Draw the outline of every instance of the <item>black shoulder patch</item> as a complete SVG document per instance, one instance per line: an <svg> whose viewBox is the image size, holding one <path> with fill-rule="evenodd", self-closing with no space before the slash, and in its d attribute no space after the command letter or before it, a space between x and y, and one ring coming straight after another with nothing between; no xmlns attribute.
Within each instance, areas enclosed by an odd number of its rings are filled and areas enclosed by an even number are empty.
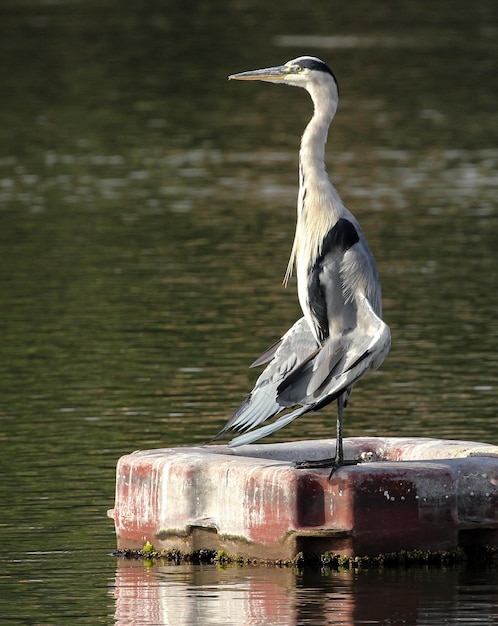
<svg viewBox="0 0 498 626"><path fill-rule="evenodd" d="M324 239L320 253L310 271L308 278L308 297L309 305L316 323L316 329L319 341L322 342L329 337L329 325L327 305L324 286L321 281L321 276L325 256L335 250L344 253L359 241L359 236L355 227L352 222L345 218L341 218L337 222L329 231Z"/></svg>
<svg viewBox="0 0 498 626"><path fill-rule="evenodd" d="M359 241L359 236L357 231L352 222L345 218L340 218L334 226L328 232L324 239L321 250L321 257L337 248L344 252L350 248Z"/></svg>
<svg viewBox="0 0 498 626"><path fill-rule="evenodd" d="M322 269L321 261L314 264L308 277L308 297L309 305L316 323L316 329L319 341L322 343L329 335L329 325L327 307L325 296L324 288L320 280L320 276Z"/></svg>

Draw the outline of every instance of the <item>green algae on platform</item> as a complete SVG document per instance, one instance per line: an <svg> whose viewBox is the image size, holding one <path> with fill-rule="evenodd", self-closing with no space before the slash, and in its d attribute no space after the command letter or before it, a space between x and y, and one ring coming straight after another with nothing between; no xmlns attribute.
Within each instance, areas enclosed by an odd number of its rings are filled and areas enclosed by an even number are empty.
<svg viewBox="0 0 498 626"><path fill-rule="evenodd" d="M479 546L465 549L459 548L453 551L405 550L373 556L349 556L328 552L318 555L305 555L301 553L290 559L279 559L275 560L252 558L242 555L230 554L223 550L213 550L203 549L190 553L185 553L177 550L169 551L156 551L150 542L147 542L141 550L118 550L113 553L114 556L130 559L144 560L149 565L155 562L162 561L178 564L182 563L203 564L216 564L221 567L232 565L260 565L303 568L310 567L319 567L325 569L342 570L375 567L407 567L421 565L436 566L446 566L469 562L486 564L497 563L498 547L494 546Z"/></svg>

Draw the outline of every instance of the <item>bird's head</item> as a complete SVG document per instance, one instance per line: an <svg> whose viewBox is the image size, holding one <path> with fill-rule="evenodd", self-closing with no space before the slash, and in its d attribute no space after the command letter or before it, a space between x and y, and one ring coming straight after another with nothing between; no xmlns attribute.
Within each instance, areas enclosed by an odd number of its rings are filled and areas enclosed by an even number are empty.
<svg viewBox="0 0 498 626"><path fill-rule="evenodd" d="M338 98L338 85L335 77L331 69L321 60L316 57L310 56L301 56L287 62L283 65L256 70L247 71L235 74L229 76L229 80L256 80L275 83L281 83L293 86L301 87L312 93L316 87L328 87Z"/></svg>

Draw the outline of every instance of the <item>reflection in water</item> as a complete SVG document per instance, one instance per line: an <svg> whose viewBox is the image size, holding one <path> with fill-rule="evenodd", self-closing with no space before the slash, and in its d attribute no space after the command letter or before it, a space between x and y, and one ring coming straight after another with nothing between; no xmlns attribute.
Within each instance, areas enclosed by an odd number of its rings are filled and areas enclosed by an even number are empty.
<svg viewBox="0 0 498 626"><path fill-rule="evenodd" d="M315 626L369 624L435 625L461 623L493 624L498 617L496 605L498 576L496 571L443 568L378 569L340 572L298 572L294 569L266 567L229 567L221 570L213 566L162 566L144 567L143 563L119 560L114 591L116 626L147 625L181 626L210 625L291 625L311 624Z"/></svg>
<svg viewBox="0 0 498 626"><path fill-rule="evenodd" d="M166 626L183 626L199 624L213 625L222 624L273 624L290 625L296 623L294 601L289 601L293 596L292 590L295 584L295 574L291 569L255 568L235 568L219 569L214 566L170 566L145 568L141 562L130 562L119 560L116 575L116 586L114 591L116 599L115 626L129 626L133 624L162 624Z"/></svg>

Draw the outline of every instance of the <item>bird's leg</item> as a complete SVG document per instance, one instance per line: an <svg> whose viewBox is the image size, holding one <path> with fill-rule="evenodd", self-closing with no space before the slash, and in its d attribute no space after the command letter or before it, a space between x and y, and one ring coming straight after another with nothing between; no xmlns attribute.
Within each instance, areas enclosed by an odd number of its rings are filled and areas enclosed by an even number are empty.
<svg viewBox="0 0 498 626"><path fill-rule="evenodd" d="M299 469L318 468L331 468L329 479L331 478L335 470L344 465L354 465L359 462L355 460L344 460L342 427L343 423L344 397L346 397L342 393L338 398L336 443L336 449L335 456L331 458L298 462L295 463L295 467Z"/></svg>
<svg viewBox="0 0 498 626"><path fill-rule="evenodd" d="M337 413L336 436L336 449L335 458L329 475L329 479L331 478L333 473L336 469L344 464L343 441L343 421L344 399L344 394L341 394L337 400Z"/></svg>
<svg viewBox="0 0 498 626"><path fill-rule="evenodd" d="M344 394L341 394L337 400L338 407L337 408L337 417L336 440L336 446L335 465L338 466L342 465L344 460L343 445L343 422L344 400Z"/></svg>

